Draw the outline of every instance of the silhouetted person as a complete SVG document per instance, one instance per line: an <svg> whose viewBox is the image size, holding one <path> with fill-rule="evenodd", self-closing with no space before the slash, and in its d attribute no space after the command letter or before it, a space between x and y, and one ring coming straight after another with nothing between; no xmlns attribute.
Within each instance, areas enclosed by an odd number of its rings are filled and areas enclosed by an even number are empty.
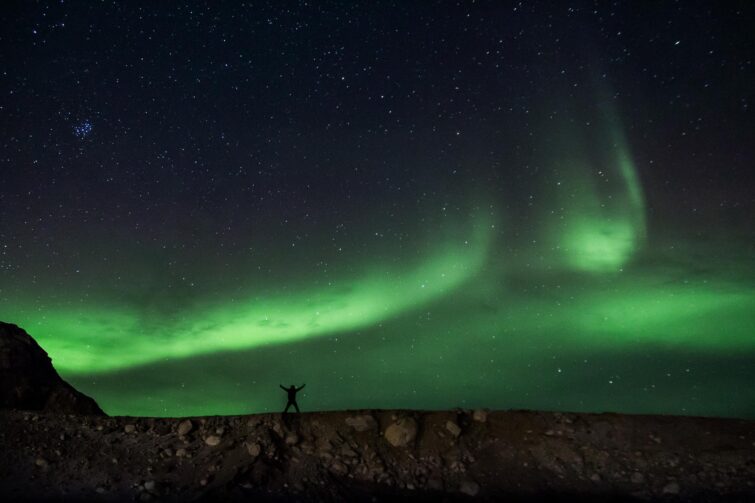
<svg viewBox="0 0 755 503"><path fill-rule="evenodd" d="M288 397L287 404L283 413L286 414L289 408L292 404L298 414L300 411L298 405L296 401L296 393L304 388L307 385L305 384L297 388L294 384L287 388L282 385L279 385L281 389L287 392Z"/></svg>

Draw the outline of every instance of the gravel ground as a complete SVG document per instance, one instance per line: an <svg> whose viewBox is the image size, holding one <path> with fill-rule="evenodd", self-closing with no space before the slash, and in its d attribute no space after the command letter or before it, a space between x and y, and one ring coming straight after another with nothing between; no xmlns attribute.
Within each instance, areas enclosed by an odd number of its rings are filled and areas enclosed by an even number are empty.
<svg viewBox="0 0 755 503"><path fill-rule="evenodd" d="M173 501L178 500L328 501L463 501L467 499L521 501L755 501L755 421L665 416L466 410L440 411L369 410L359 411L180 418L102 417L0 410L0 491L8 501L29 500Z"/></svg>

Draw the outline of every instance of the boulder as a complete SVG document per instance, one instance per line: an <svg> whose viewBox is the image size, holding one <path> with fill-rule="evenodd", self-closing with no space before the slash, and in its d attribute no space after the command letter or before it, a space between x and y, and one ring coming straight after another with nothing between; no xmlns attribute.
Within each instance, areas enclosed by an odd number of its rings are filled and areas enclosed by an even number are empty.
<svg viewBox="0 0 755 503"><path fill-rule="evenodd" d="M413 441L417 433L417 424L415 420L411 418L403 418L398 420L385 429L384 436L389 443L395 447L401 447L406 445Z"/></svg>
<svg viewBox="0 0 755 503"><path fill-rule="evenodd" d="M177 429L177 433L179 436L183 436L189 433L193 428L193 423L188 419L187 419L180 422Z"/></svg>
<svg viewBox="0 0 755 503"><path fill-rule="evenodd" d="M461 433L461 429L458 425L458 424L450 420L449 419L446 423L446 428L454 437L458 437Z"/></svg>

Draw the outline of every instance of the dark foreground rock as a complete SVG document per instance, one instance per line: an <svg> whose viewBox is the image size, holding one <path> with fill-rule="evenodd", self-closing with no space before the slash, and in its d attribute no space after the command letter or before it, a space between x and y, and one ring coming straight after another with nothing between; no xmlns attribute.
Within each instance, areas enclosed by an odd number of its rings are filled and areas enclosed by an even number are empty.
<svg viewBox="0 0 755 503"><path fill-rule="evenodd" d="M0 410L0 489L5 501L49 499L120 501L248 500L253 501L461 501L475 499L495 501L755 501L755 421L688 417L510 411L502 412L456 410L437 412L405 411L365 411L308 413L283 417L279 414L171 419L82 416Z"/></svg>
<svg viewBox="0 0 755 503"><path fill-rule="evenodd" d="M105 415L93 399L79 392L61 378L55 370L47 353L22 329L12 324L0 322L0 409L20 409L67 413Z"/></svg>

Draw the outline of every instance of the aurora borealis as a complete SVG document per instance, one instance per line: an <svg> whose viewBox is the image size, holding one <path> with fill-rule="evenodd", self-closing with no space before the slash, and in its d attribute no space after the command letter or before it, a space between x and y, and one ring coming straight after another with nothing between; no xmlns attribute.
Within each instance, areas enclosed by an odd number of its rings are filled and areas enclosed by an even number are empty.
<svg viewBox="0 0 755 503"><path fill-rule="evenodd" d="M127 8L121 5L53 4L3 6L5 71L0 88L4 138L0 160L0 320L21 325L46 349L62 376L98 401L108 414L172 416L276 411L286 404L277 384L308 383L299 401L303 409L488 407L755 417L755 280L752 119L752 6L557 3L441 5L343 2L282 8L275 2L221 8L182 4Z"/></svg>

